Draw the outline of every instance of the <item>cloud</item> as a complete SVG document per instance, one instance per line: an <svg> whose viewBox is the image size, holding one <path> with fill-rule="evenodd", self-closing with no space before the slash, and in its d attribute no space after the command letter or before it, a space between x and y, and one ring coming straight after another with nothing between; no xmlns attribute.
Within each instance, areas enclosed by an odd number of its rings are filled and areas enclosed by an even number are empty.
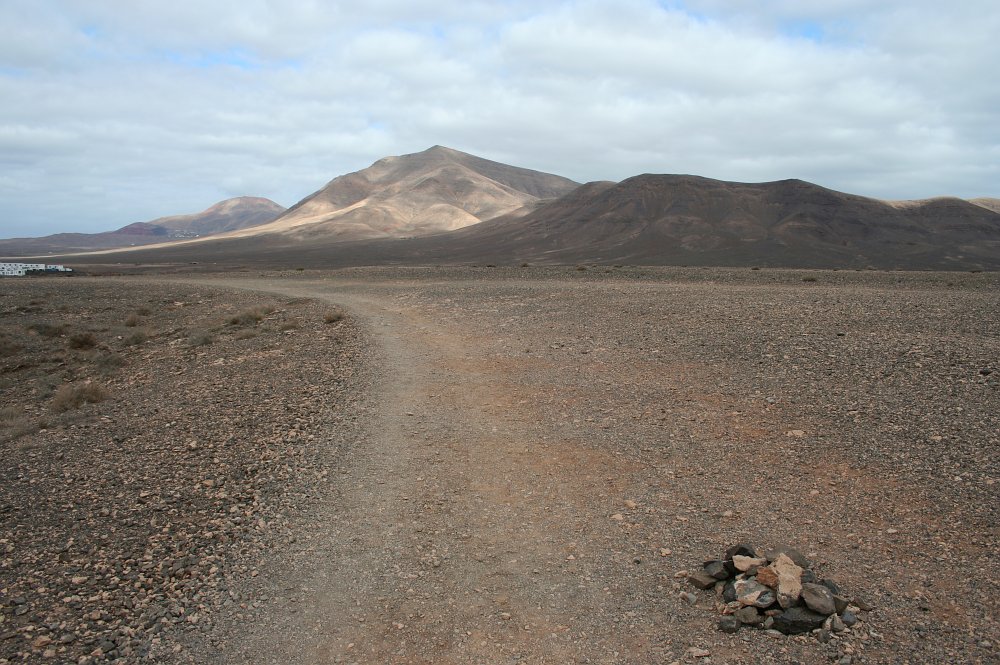
<svg viewBox="0 0 1000 665"><path fill-rule="evenodd" d="M798 176L833 188L887 198L995 195L1000 158L1000 86L993 85L988 65L1000 61L1000 12L981 0L958 3L765 0L752 6L732 0L523 2L389 1L363 3L250 1L139 3L123 0L8 0L0 9L9 36L0 47L0 237L65 230L102 230L163 215L197 211L228 195L262 195L289 206L336 175L364 167L379 158L443 144L498 160L587 180L618 179L643 172L680 172L751 182Z"/></svg>

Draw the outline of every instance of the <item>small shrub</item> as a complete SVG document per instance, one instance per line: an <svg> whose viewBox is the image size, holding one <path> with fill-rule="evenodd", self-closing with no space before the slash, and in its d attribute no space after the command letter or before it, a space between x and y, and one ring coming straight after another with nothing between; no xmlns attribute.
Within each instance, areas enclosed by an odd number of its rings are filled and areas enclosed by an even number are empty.
<svg viewBox="0 0 1000 665"><path fill-rule="evenodd" d="M251 339L257 337L258 335L255 331L251 330L240 330L234 337L238 340L242 340Z"/></svg>
<svg viewBox="0 0 1000 665"><path fill-rule="evenodd" d="M188 337L188 347L198 347L210 345L214 343L214 337L210 334L206 332L197 332Z"/></svg>
<svg viewBox="0 0 1000 665"><path fill-rule="evenodd" d="M135 313L140 316L147 316L151 314L151 310L149 308L145 307L140 307L138 308L137 308Z"/></svg>
<svg viewBox="0 0 1000 665"><path fill-rule="evenodd" d="M299 328L299 322L295 320L289 320L282 323L279 327L279 331L287 331L294 330Z"/></svg>
<svg viewBox="0 0 1000 665"><path fill-rule="evenodd" d="M231 325L246 325L255 324L260 321L266 316L274 311L274 307L264 306L260 306L242 312L231 317L227 322Z"/></svg>
<svg viewBox="0 0 1000 665"><path fill-rule="evenodd" d="M520 267L525 268L529 267L531 265L527 262L522 262L520 265Z"/></svg>
<svg viewBox="0 0 1000 665"><path fill-rule="evenodd" d="M578 271L586 271L587 269L587 267L582 265L577 265L575 269Z"/></svg>
<svg viewBox="0 0 1000 665"><path fill-rule="evenodd" d="M105 374L109 374L123 366L125 363L125 359L121 355L114 353L106 353L98 357L95 363L98 370Z"/></svg>
<svg viewBox="0 0 1000 665"><path fill-rule="evenodd" d="M816 282L818 278L810 276L806 276L808 277L803 277L802 280L804 282Z"/></svg>
<svg viewBox="0 0 1000 665"><path fill-rule="evenodd" d="M124 338L123 341L126 346L134 346L142 344L149 340L150 336L148 332L144 330L137 330Z"/></svg>
<svg viewBox="0 0 1000 665"><path fill-rule="evenodd" d="M18 420L24 416L24 411L20 408L9 404L8 406L0 407L0 425L6 425Z"/></svg>
<svg viewBox="0 0 1000 665"><path fill-rule="evenodd" d="M81 384L65 384L57 390L52 400L51 407L54 411L60 412L78 408L87 403L98 403L107 399L110 395L107 389L98 384L89 382Z"/></svg>
<svg viewBox="0 0 1000 665"><path fill-rule="evenodd" d="M137 313L130 314L125 320L123 324L127 327L135 327L139 325L142 321L141 317Z"/></svg>
<svg viewBox="0 0 1000 665"><path fill-rule="evenodd" d="M0 339L0 357L7 357L15 355L23 349L23 346L14 340L3 335Z"/></svg>
<svg viewBox="0 0 1000 665"><path fill-rule="evenodd" d="M326 312L323 317L323 321L328 324L330 324L341 321L344 317L343 311L339 309L335 309Z"/></svg>
<svg viewBox="0 0 1000 665"><path fill-rule="evenodd" d="M92 332L87 332L83 333L77 333L70 336L68 345L71 349L86 350L96 347L98 343L97 337Z"/></svg>
<svg viewBox="0 0 1000 665"><path fill-rule="evenodd" d="M58 325L45 322L40 323L35 323L28 326L29 330L43 337L51 338L61 336L64 332L65 326L61 324Z"/></svg>

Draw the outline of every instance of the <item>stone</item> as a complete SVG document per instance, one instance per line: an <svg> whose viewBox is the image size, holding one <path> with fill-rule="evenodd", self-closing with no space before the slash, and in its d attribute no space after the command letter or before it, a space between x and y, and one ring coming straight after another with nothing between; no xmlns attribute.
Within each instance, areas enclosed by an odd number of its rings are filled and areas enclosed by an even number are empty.
<svg viewBox="0 0 1000 665"><path fill-rule="evenodd" d="M719 580L703 571L699 571L687 576L688 582L697 588L703 590L711 589Z"/></svg>
<svg viewBox="0 0 1000 665"><path fill-rule="evenodd" d="M817 583L818 581L817 577L813 571L804 568L801 579L802 583Z"/></svg>
<svg viewBox="0 0 1000 665"><path fill-rule="evenodd" d="M750 557L742 555L735 555L732 560L737 571L746 572L753 568L763 567L767 565L767 560L762 558Z"/></svg>
<svg viewBox="0 0 1000 665"><path fill-rule="evenodd" d="M691 647L687 650L687 654L694 658L704 658L709 656L712 654L709 650L696 647Z"/></svg>
<svg viewBox="0 0 1000 665"><path fill-rule="evenodd" d="M718 580L722 580L727 579L730 575L722 560L712 560L710 561L706 561L703 565L704 572Z"/></svg>
<svg viewBox="0 0 1000 665"><path fill-rule="evenodd" d="M738 610L735 614L742 624L753 625L759 625L765 621L765 617L761 615L755 607L751 606L747 606Z"/></svg>
<svg viewBox="0 0 1000 665"><path fill-rule="evenodd" d="M746 544L741 543L731 546L726 550L724 558L726 560L733 560L735 556L739 556L756 557L757 555L755 550L753 547Z"/></svg>
<svg viewBox="0 0 1000 665"><path fill-rule="evenodd" d="M776 572L770 567L764 567L757 570L756 579L758 582L773 589L777 589L778 583L778 577Z"/></svg>
<svg viewBox="0 0 1000 665"><path fill-rule="evenodd" d="M783 554L794 562L798 566L804 569L811 568L811 562L799 551L787 546L779 546L767 551L765 556L769 561L773 562L777 560L779 556Z"/></svg>
<svg viewBox="0 0 1000 665"><path fill-rule="evenodd" d="M697 597L693 594L688 592L684 592L682 591L679 595L680 599L690 605L695 605L697 601Z"/></svg>
<svg viewBox="0 0 1000 665"><path fill-rule="evenodd" d="M783 553L778 555L769 567L776 573L778 578L777 593L779 604L784 608L789 608L795 606L799 599L802 588L801 578L803 569L787 555ZM761 573L758 572L758 580Z"/></svg>
<svg viewBox="0 0 1000 665"><path fill-rule="evenodd" d="M741 626L740 620L735 616L723 616L718 623L718 629L722 632L732 634L737 633Z"/></svg>
<svg viewBox="0 0 1000 665"><path fill-rule="evenodd" d="M834 593L833 598L836 609L837 614L843 614L846 610L849 604L849 600L845 597Z"/></svg>
<svg viewBox="0 0 1000 665"><path fill-rule="evenodd" d="M816 637L819 642L825 644L831 641L831 634L829 630L825 629L821 629L816 632Z"/></svg>
<svg viewBox="0 0 1000 665"><path fill-rule="evenodd" d="M845 626L849 628L853 626L858 623L858 617L851 611L847 610L842 613L841 617L840 617Z"/></svg>
<svg viewBox="0 0 1000 665"><path fill-rule="evenodd" d="M747 580L739 580L734 583L737 599L742 605L766 608L775 602L775 596L773 590L766 587L751 579Z"/></svg>
<svg viewBox="0 0 1000 665"><path fill-rule="evenodd" d="M735 588L735 583L729 582L724 586L723 593L723 600L728 603L728 602L732 602L737 600L737 594Z"/></svg>
<svg viewBox="0 0 1000 665"><path fill-rule="evenodd" d="M782 614L774 618L774 628L785 634L796 634L807 633L822 626L827 617L812 611L804 607L793 607L783 612Z"/></svg>
<svg viewBox="0 0 1000 665"><path fill-rule="evenodd" d="M828 616L836 613L836 607L830 589L823 585L819 584L810 584L808 583L801 586L801 597L806 606L813 611Z"/></svg>
<svg viewBox="0 0 1000 665"><path fill-rule="evenodd" d="M844 631L847 627L841 617L835 614L829 618L830 626L830 630L835 633L839 633Z"/></svg>
<svg viewBox="0 0 1000 665"><path fill-rule="evenodd" d="M774 621L774 617L766 617L762 623L761 626L764 630L769 631L773 629Z"/></svg>

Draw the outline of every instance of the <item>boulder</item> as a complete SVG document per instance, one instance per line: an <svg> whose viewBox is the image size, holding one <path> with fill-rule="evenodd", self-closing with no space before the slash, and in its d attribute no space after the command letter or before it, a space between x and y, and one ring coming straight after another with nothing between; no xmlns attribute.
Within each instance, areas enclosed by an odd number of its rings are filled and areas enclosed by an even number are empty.
<svg viewBox="0 0 1000 665"><path fill-rule="evenodd" d="M757 554L754 548L746 544L740 543L742 544L737 544L730 547L726 550L724 558L726 560L733 560L735 556L740 555L738 556L756 557Z"/></svg>
<svg viewBox="0 0 1000 665"><path fill-rule="evenodd" d="M780 555L784 555L790 559L798 566L805 569L811 568L811 562L799 551L787 546L779 546L767 551L765 557L772 562L776 561Z"/></svg>
<svg viewBox="0 0 1000 665"><path fill-rule="evenodd" d="M742 624L753 625L758 625L764 622L766 617L760 614L756 608L752 606L746 606L737 611L735 615L741 622Z"/></svg>
<svg viewBox="0 0 1000 665"><path fill-rule="evenodd" d="M734 616L724 616L719 620L718 627L720 631L727 633L733 634L739 631L741 624L740 620Z"/></svg>
<svg viewBox="0 0 1000 665"><path fill-rule="evenodd" d="M758 568L767 565L767 560L762 558L751 557L740 555L735 555L732 560L737 571L746 572L754 568Z"/></svg>
<svg viewBox="0 0 1000 665"><path fill-rule="evenodd" d="M710 561L706 561L703 565L703 571L717 580L722 580L727 579L730 575L722 560L712 560Z"/></svg>
<svg viewBox="0 0 1000 665"><path fill-rule="evenodd" d="M778 579L777 590L778 603L784 608L789 608L795 606L799 599L802 588L801 580L803 569L788 556L782 552L769 566L776 574ZM758 580L761 575L758 571Z"/></svg>

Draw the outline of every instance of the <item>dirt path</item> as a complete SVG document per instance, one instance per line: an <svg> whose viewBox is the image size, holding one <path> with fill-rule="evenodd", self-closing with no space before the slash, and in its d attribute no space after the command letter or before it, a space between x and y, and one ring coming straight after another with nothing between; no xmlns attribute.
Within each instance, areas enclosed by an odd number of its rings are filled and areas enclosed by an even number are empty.
<svg viewBox="0 0 1000 665"><path fill-rule="evenodd" d="M972 583L944 584L967 567L995 570L989 514L995 471L979 463L968 485L929 482L919 446L907 452L914 475L896 473L886 453L912 444L911 424L924 433L945 432L951 406L917 421L891 399L924 400L907 385L873 384L864 389L887 391L871 403L853 396L867 376L910 378L890 371L915 340L938 334L933 320L925 331L902 317L916 301L937 302L931 293L904 292L897 312L891 292L821 293L796 288L759 290L690 284L632 285L506 284L245 280L230 285L341 304L370 328L384 360L371 409L371 436L352 451L295 546L260 577L270 610L256 625L239 627L226 652L231 662L376 663L667 663L693 660L690 648L711 650L713 662L896 662L897 655L912 649L920 662L943 662L992 649L993 618L976 618L987 597ZM742 539L765 547L789 542L809 553L834 577L882 604L855 630L827 644L748 631L730 637L715 631L714 598L703 593L694 607L680 601L678 572ZM991 352L979 336L977 319L996 299L971 295L947 314L952 336L938 341L946 353L915 366L916 389L957 365L950 358ZM991 430L993 392L972 392L952 397L964 405L968 436ZM935 581L911 571L934 566ZM930 539L946 549L920 549ZM950 492L947 504L929 492Z"/></svg>
<svg viewBox="0 0 1000 665"><path fill-rule="evenodd" d="M294 639L265 645L275 662L572 662L585 651L593 655L592 636L570 629L584 617L595 614L609 591L592 581L592 564L581 560L592 547L580 537L581 525L606 522L613 508L593 489L596 482L621 483L623 474L614 458L591 450L571 449L532 407L534 386L519 386L506 379L484 344L471 331L428 318L380 297L297 288L279 290L283 295L328 298L346 306L372 327L385 358L385 375L372 438L339 479L340 492L329 508L330 531L315 537L301 555L330 561L330 567L313 570L314 579L303 580L294 620L278 632ZM616 657L610 645L606 658Z"/></svg>

